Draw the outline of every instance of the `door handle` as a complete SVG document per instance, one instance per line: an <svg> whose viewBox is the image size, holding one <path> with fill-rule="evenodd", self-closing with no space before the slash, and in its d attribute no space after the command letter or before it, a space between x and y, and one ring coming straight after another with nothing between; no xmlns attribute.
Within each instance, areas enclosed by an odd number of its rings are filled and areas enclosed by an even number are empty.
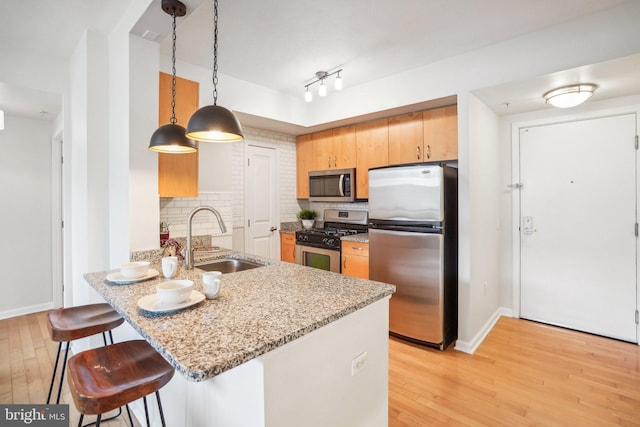
<svg viewBox="0 0 640 427"><path fill-rule="evenodd" d="M334 167L337 167L337 156L334 156Z"/></svg>
<svg viewBox="0 0 640 427"><path fill-rule="evenodd" d="M431 155L430 150L430 145L426 145L425 151L425 155L427 159L430 159Z"/></svg>
<svg viewBox="0 0 640 427"><path fill-rule="evenodd" d="M273 226L275 227L271 227L270 230L272 232L277 230L277 227Z"/></svg>
<svg viewBox="0 0 640 427"><path fill-rule="evenodd" d="M416 149L416 154L417 160L420 160L421 159L420 146L417 146Z"/></svg>

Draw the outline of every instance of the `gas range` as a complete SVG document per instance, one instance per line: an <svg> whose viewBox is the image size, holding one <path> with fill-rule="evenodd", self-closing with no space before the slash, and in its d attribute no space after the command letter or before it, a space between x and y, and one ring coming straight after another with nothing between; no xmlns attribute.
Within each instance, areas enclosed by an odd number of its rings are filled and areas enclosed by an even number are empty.
<svg viewBox="0 0 640 427"><path fill-rule="evenodd" d="M298 231L296 233L296 244L339 251L342 237L354 234L367 232L368 228L367 223L367 211L362 211L328 209L324 211L324 228L314 228Z"/></svg>

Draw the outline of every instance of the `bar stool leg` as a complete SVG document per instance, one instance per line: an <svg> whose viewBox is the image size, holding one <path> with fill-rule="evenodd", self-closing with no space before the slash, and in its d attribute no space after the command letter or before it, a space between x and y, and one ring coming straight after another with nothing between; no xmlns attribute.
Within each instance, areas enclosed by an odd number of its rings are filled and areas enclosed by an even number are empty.
<svg viewBox="0 0 640 427"><path fill-rule="evenodd" d="M58 393L56 401L56 404L59 404L61 395L61 391L63 386L63 380L65 373L67 363L68 355L70 344L70 342L67 342L66 345L65 355L64 357L61 374L60 381L58 389Z"/></svg>
<svg viewBox="0 0 640 427"><path fill-rule="evenodd" d="M145 415L147 427L150 427L150 423L148 409L146 397L145 395L143 398L145 413Z"/></svg>
<svg viewBox="0 0 640 427"><path fill-rule="evenodd" d="M166 425L162 407L159 391L157 391L155 392L159 410L161 419L162 426L165 427L166 427Z"/></svg>
<svg viewBox="0 0 640 427"><path fill-rule="evenodd" d="M125 404L127 412L130 424L131 427L133 427L133 423L131 414L128 404L126 406Z"/></svg>
<svg viewBox="0 0 640 427"><path fill-rule="evenodd" d="M60 352L61 352L62 342L59 342L56 359L53 372L52 375L47 399L46 404L49 404L54 384L56 374L59 362Z"/></svg>

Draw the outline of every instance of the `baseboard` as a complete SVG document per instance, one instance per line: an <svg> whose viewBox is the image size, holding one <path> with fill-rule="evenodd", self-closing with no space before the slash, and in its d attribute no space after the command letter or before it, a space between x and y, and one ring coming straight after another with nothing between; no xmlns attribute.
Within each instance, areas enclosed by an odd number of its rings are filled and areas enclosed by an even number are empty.
<svg viewBox="0 0 640 427"><path fill-rule="evenodd" d="M3 311L0 312L0 320L16 317L20 316L39 312L53 309L54 305L52 301L49 302L15 309Z"/></svg>
<svg viewBox="0 0 640 427"><path fill-rule="evenodd" d="M468 341L457 340L454 349L460 351L470 354L473 354L491 330L501 316L512 317L512 310L504 307L499 307L487 321L474 337L472 340Z"/></svg>

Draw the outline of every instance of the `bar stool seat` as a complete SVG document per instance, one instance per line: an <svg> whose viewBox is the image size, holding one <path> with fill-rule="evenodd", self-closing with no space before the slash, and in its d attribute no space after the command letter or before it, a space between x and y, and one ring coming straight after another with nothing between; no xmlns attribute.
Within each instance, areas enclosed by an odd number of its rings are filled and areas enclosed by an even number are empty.
<svg viewBox="0 0 640 427"><path fill-rule="evenodd" d="M165 424L158 390L168 383L175 373L174 368L154 349L145 340L132 340L118 343L85 351L71 357L68 363L68 382L74 402L81 415L79 426L81 425L84 415L98 415L97 425L99 425L102 414L130 403L140 398L144 398L145 412L149 424L146 396L155 391L163 427Z"/></svg>
<svg viewBox="0 0 640 427"><path fill-rule="evenodd" d="M102 333L105 345L108 345L105 334L108 330L111 340L113 344L113 338L111 334L111 330L123 323L124 319L107 303L99 303L52 310L48 315L48 321L47 325L52 340L59 343L54 369L52 376L47 400L47 404L49 404L57 370L63 341L67 343L60 379L56 403L59 403L69 349L69 343L70 341Z"/></svg>

